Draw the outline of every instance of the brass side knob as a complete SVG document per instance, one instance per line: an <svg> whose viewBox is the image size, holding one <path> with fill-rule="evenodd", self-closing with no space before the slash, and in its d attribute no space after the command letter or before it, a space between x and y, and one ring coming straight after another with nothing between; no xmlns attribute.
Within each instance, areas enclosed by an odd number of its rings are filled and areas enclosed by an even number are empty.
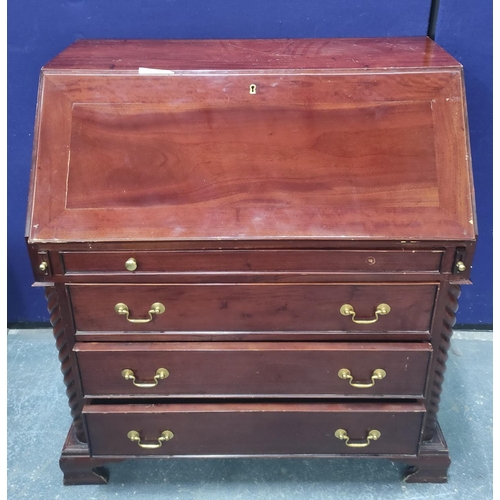
<svg viewBox="0 0 500 500"><path fill-rule="evenodd" d="M39 270L42 272L46 272L48 268L48 263L44 261L45 262L41 262L39 266Z"/></svg>
<svg viewBox="0 0 500 500"><path fill-rule="evenodd" d="M466 270L466 266L462 261L458 261L456 264L457 269L461 272L465 271Z"/></svg>
<svg viewBox="0 0 500 500"><path fill-rule="evenodd" d="M135 271L137 268L137 263L136 259L132 257L133 258L129 258L125 263L125 268L129 271Z"/></svg>

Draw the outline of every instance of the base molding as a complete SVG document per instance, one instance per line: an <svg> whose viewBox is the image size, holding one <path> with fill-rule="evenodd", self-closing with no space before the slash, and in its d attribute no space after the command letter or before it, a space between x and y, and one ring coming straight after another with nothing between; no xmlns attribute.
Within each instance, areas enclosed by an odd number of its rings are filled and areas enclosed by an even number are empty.
<svg viewBox="0 0 500 500"><path fill-rule="evenodd" d="M409 465L404 474L404 481L407 483L446 483L447 479L448 469L451 463L449 452L445 439L438 422L436 422L435 432L433 438L429 441L425 441L420 444L419 452L417 457L413 459L408 459L400 460Z"/></svg>
<svg viewBox="0 0 500 500"><path fill-rule="evenodd" d="M109 463L123 461L119 458L105 459L95 458L90 456L88 445L79 441L76 436L74 425L72 425L69 431L65 441L59 462L60 467L64 475L63 480L63 485L86 485L107 484L109 480L109 471L103 466Z"/></svg>

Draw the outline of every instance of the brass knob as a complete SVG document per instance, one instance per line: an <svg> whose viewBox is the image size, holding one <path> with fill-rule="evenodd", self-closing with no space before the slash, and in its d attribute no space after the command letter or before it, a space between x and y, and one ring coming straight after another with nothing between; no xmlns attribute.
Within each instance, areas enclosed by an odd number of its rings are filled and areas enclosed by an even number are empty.
<svg viewBox="0 0 500 500"><path fill-rule="evenodd" d="M157 439L158 443L141 443L141 438L139 432L134 430L130 430L127 434L128 439L132 441L137 443L141 448L150 449L156 449L161 447L164 442L173 439L174 435L170 430L166 430L162 432L159 438Z"/></svg>
<svg viewBox="0 0 500 500"><path fill-rule="evenodd" d="M466 270L466 266L462 261L458 261L456 264L457 269L461 272L465 271Z"/></svg>
<svg viewBox="0 0 500 500"><path fill-rule="evenodd" d="M135 271L137 268L137 263L136 259L132 257L133 258L129 258L125 263L125 268L129 271Z"/></svg>
<svg viewBox="0 0 500 500"><path fill-rule="evenodd" d="M48 263L46 262L41 262L39 266L39 270L42 272L46 272L48 268Z"/></svg>
<svg viewBox="0 0 500 500"><path fill-rule="evenodd" d="M378 440L381 436L381 432L379 430L375 429L369 431L365 442L358 442L350 443L350 439L348 435L346 430L342 429L337 429L335 432L335 437L341 440L344 440L346 446L354 448L362 448L368 446L372 440L374 441Z"/></svg>

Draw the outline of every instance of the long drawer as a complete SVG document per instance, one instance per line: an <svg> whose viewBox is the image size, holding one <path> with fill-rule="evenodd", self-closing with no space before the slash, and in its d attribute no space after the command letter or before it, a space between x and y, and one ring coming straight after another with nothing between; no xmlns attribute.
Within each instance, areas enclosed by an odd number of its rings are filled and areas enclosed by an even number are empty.
<svg viewBox="0 0 500 500"><path fill-rule="evenodd" d="M75 284L69 286L76 328L83 331L229 331L353 331L376 332L405 331L429 331L437 288L436 284L414 284L408 285L392 284L256 284L166 285L141 285L135 284L105 285Z"/></svg>
<svg viewBox="0 0 500 500"><path fill-rule="evenodd" d="M423 396L428 363L432 347L427 343L304 343L281 342L197 342L177 343L169 342L101 343L79 342L75 346L85 397L269 397L298 397L302 396L331 397L399 397L415 398Z"/></svg>
<svg viewBox="0 0 500 500"><path fill-rule="evenodd" d="M193 455L200 456L261 455L304 455L313 454L336 455L357 454L362 455L399 454L416 455L424 408L421 404L402 403L378 404L364 403L344 404L264 403L220 403L216 404L162 404L86 405L83 410L87 423L91 453L95 456L104 455L134 456L138 455L161 456Z"/></svg>
<svg viewBox="0 0 500 500"><path fill-rule="evenodd" d="M439 250L414 250L410 251L394 250L196 250L186 251L113 251L62 252L62 256L65 274L86 273L103 273L107 274L122 273L144 274L169 273L272 273L287 272L320 273L359 272L363 273L386 272L439 272L443 251Z"/></svg>

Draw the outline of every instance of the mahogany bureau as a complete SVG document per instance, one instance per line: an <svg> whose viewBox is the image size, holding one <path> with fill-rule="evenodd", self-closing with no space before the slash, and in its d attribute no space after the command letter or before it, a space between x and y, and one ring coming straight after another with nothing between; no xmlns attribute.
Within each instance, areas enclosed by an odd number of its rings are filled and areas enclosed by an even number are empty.
<svg viewBox="0 0 500 500"><path fill-rule="evenodd" d="M107 483L106 462L145 457L311 456L385 458L407 463L407 482L444 482L450 462L447 446L436 419L460 284L467 284L477 235L462 66L428 38L378 39L228 40L80 40L41 69L26 236L36 282L45 288L73 421L60 460L65 484Z"/></svg>

